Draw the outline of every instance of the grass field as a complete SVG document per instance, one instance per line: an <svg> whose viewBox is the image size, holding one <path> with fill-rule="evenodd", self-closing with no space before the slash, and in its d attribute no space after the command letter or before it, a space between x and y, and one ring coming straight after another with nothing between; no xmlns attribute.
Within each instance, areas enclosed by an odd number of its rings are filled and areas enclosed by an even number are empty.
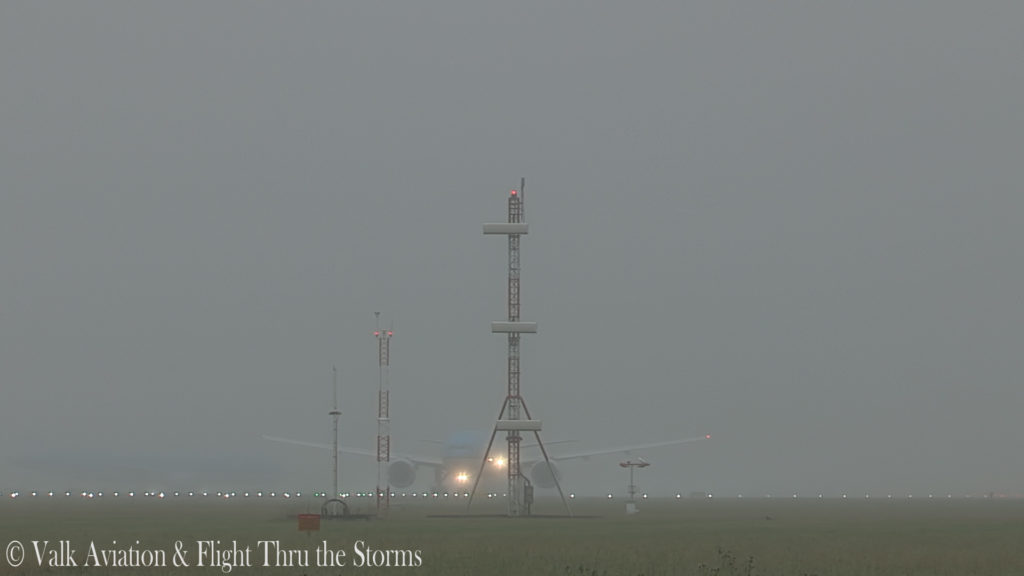
<svg viewBox="0 0 1024 576"><path fill-rule="evenodd" d="M717 500L645 500L638 515L624 516L622 501L593 500L574 501L574 512L584 518L431 517L466 512L462 502L399 503L388 520L323 521L319 533L298 533L296 514L319 510L319 500L125 499L88 500L57 497L0 501L0 544L11 550L14 540L24 545L24 563L15 569L0 559L0 574L175 574L224 574L228 567L197 566L198 540L221 541L220 549L251 548L248 565L234 566L229 573L244 575L308 575L398 571L417 574L656 575L905 575L1003 576L1024 573L1024 500L833 500L825 499ZM98 550L135 548L165 551L167 568L39 567L32 541L49 541L48 551L58 548L58 540L70 540L76 562L81 566L91 541ZM387 568L363 566L355 548L361 540L360 550L395 551L388 560L421 564L413 567ZM299 553L286 560L270 552L271 567L265 567L261 541L276 541L285 549L306 550L305 563ZM345 566L319 567L315 551L325 541L333 556L343 549ZM188 567L172 567L176 540L182 542ZM474 513L500 512L500 503L486 501L474 507ZM556 503L542 503L544 512L559 513ZM419 563L412 556L402 551L419 551ZM290 560L294 566L274 566Z"/></svg>

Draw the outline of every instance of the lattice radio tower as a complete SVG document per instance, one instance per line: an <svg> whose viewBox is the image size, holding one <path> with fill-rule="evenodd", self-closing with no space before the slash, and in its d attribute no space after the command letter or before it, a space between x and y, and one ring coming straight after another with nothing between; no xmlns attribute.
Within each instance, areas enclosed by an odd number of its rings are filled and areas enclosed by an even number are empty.
<svg viewBox="0 0 1024 576"><path fill-rule="evenodd" d="M390 461L389 400L389 356L390 340L393 335L393 330L381 331L380 326L380 312L375 312L377 326L374 334L378 342L379 370L378 395L378 416L377 459L378 467L376 495L377 515L382 518L388 514L390 500L390 487L388 477L388 466Z"/></svg>
<svg viewBox="0 0 1024 576"><path fill-rule="evenodd" d="M541 421L532 419L520 392L520 333L537 333L537 323L520 321L520 236L527 234L528 228L525 222L524 203L525 178L522 178L519 190L510 190L508 198L508 223L484 223L483 234L508 235L507 322L491 322L491 333L506 333L508 342L507 375L507 393L478 472L469 499L470 505L486 465L497 431L505 431L507 444L508 516L529 515L533 499L533 488L528 478L522 473L520 455L521 432L533 432L567 511L571 512L540 436Z"/></svg>

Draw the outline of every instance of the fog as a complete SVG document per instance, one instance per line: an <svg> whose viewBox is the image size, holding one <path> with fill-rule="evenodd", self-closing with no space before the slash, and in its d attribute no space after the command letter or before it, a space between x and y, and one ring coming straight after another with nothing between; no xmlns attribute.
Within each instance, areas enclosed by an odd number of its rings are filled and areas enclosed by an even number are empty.
<svg viewBox="0 0 1024 576"><path fill-rule="evenodd" d="M339 370L342 444L372 450L376 431L377 350L374 311L393 332L390 376L393 450L437 456L439 442L458 430L491 428L505 392L505 338L489 333L489 322L505 319L505 239L481 234L481 223L506 219L506 195L524 176L528 235L522 238L522 319L539 323L538 334L522 336L523 396L551 442L554 453L713 434L710 441L648 450L640 488L655 493L1020 493L1022 488L1024 308L1022 298L1024 99L1024 4L1013 2L601 2L394 2L3 2L0 10L0 490L84 488L81 483L151 481L307 489L330 486L330 453L265 441L263 434L329 443L332 364ZM623 492L629 476L612 454L564 465L566 488L577 493ZM369 488L376 478L373 458L343 456L342 484Z"/></svg>

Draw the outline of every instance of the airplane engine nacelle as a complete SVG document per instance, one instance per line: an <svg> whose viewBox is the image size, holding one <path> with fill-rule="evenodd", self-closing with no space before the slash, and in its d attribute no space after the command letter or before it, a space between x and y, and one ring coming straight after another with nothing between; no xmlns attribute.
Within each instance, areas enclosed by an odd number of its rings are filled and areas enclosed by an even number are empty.
<svg viewBox="0 0 1024 576"><path fill-rule="evenodd" d="M555 464L544 461L538 461L530 468L530 478L534 486L540 488L554 488L556 485L556 480L561 481L561 476L560 472Z"/></svg>
<svg viewBox="0 0 1024 576"><path fill-rule="evenodd" d="M407 460L399 459L391 462L388 467L388 481L391 486L397 488L405 488L413 484L416 474L415 465Z"/></svg>

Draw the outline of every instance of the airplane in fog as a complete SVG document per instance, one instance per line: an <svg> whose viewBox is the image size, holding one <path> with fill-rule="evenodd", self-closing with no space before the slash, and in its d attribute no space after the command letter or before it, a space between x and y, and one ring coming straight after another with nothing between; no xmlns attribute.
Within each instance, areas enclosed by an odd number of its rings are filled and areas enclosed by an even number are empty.
<svg viewBox="0 0 1024 576"><path fill-rule="evenodd" d="M478 471L491 434L490 430L476 431L467 430L454 433L442 444L440 457L393 453L388 468L389 486L403 490L415 482L419 468L431 468L434 474L433 491L444 492L469 490L474 482L474 476ZM624 453L646 449L688 443L711 438L710 433L702 436L642 444L604 448L558 454L548 450L550 465L541 457L521 458L521 468L536 488L553 489L562 476L556 462L609 454ZM506 459L504 454L495 449L504 438L496 437L485 470L482 485L501 486L500 481L506 478ZM276 442L332 450L333 446L329 444L303 441L264 435L264 439ZM338 453L362 455L376 457L375 451L338 446ZM545 442L545 446L567 443L565 441ZM523 452L537 446L523 443Z"/></svg>

